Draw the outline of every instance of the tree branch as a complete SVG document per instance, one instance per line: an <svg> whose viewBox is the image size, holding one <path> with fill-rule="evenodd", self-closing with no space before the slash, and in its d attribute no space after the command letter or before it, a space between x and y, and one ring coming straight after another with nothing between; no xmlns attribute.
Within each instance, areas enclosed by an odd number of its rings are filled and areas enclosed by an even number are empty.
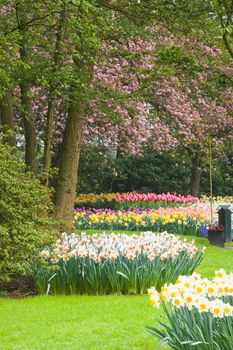
<svg viewBox="0 0 233 350"><path fill-rule="evenodd" d="M16 9L16 16L18 24L18 25L14 27L10 30L7 32L5 32L5 35L7 35L15 31L20 29L22 30L35 23L36 22L41 21L55 14L61 14L61 11L53 11L43 16L39 17L32 18L32 19L26 22L22 23L21 24L18 16L18 12ZM68 10L65 12L69 12Z"/></svg>
<svg viewBox="0 0 233 350"><path fill-rule="evenodd" d="M226 48L232 58L233 58L233 51L227 38L227 34L226 29L223 34L223 40Z"/></svg>

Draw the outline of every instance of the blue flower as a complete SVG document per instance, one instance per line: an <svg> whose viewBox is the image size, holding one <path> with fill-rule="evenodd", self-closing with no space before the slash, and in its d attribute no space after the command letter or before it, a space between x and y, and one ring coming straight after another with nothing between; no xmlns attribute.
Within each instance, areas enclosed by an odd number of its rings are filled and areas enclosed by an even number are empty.
<svg viewBox="0 0 233 350"><path fill-rule="evenodd" d="M206 226L204 225L203 224L200 228L200 232L202 237L207 237L208 235L208 230Z"/></svg>

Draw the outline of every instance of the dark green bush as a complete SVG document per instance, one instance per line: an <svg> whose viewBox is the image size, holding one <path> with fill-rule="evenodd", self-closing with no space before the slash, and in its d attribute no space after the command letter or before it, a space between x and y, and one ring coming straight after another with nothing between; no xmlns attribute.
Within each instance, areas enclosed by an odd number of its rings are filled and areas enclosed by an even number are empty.
<svg viewBox="0 0 233 350"><path fill-rule="evenodd" d="M120 156L115 159L111 157L106 149L102 149L95 147L83 147L80 160L77 193L123 192L137 191L141 193L152 192L156 193L169 192L176 192L185 195L190 195L192 166L191 160L185 152L180 151L172 154L172 152L168 153L159 154L149 148L144 150L142 156L138 157L132 157ZM213 195L233 195L233 147L231 145L224 148L224 156L220 157L213 157ZM209 195L210 190L209 179L209 170L208 159L203 159L202 166L202 171L200 187L200 194L204 194Z"/></svg>
<svg viewBox="0 0 233 350"><path fill-rule="evenodd" d="M9 280L19 274L25 274L27 263L38 250L51 239L51 222L49 218L49 213L51 209L50 194L48 190L31 174L25 171L25 166L18 158L11 148L5 145L0 144L0 282L4 282Z"/></svg>
<svg viewBox="0 0 233 350"><path fill-rule="evenodd" d="M116 176L116 160L108 156L105 148L97 147L89 147L84 145L82 148L79 166L78 179L78 184L77 193L91 193L112 192L112 185L114 180Z"/></svg>
<svg viewBox="0 0 233 350"><path fill-rule="evenodd" d="M122 156L115 159L110 157L106 150L93 147L83 147L81 154L78 177L78 184L77 193L124 192L137 191L142 193L151 192L159 193L166 192L177 192L184 195L190 193L191 171L189 161L183 164L183 157L178 159L173 158L168 154L161 155L147 148L141 157L126 157Z"/></svg>

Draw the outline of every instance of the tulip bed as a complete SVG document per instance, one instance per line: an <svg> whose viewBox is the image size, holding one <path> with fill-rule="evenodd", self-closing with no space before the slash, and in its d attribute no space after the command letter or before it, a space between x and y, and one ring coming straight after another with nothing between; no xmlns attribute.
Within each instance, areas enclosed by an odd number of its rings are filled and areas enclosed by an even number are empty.
<svg viewBox="0 0 233 350"><path fill-rule="evenodd" d="M111 294L141 294L145 293L150 285L154 285L158 290L165 282L169 283L174 282L180 274L191 274L200 263L203 257L204 250L200 250L195 246L194 241L190 242L180 240L177 236L165 232L157 235L151 232L144 232L140 234L135 234L130 236L125 234L97 234L89 235L83 234L79 235L73 234L69 236L63 232L62 236L50 250L43 250L41 253L41 260L31 265L31 272L38 290L39 294L94 294L98 295Z"/></svg>
<svg viewBox="0 0 233 350"><path fill-rule="evenodd" d="M110 230L133 230L137 231L148 230L159 232L167 231L175 234L194 235L198 236L200 233L200 226L208 224L208 210L201 208L162 208L155 210L150 209L144 210L137 209L131 210L121 210L117 211L108 209L92 209L76 208L74 218L75 228L85 230L89 229Z"/></svg>
<svg viewBox="0 0 233 350"><path fill-rule="evenodd" d="M227 275L223 269L215 272L215 277L211 280L203 278L198 274L194 273L190 276L180 276L175 284L165 284L160 293L153 288L149 289L150 302L158 309L161 303L167 317L167 323L160 322L160 327L148 327L150 333L161 340L161 344L168 344L171 349L176 349L189 350L193 349L212 350L216 349L221 350L233 350L233 273Z"/></svg>
<svg viewBox="0 0 233 350"><path fill-rule="evenodd" d="M195 203L199 202L198 198L190 195L184 196L177 194L164 193L160 194L150 193L145 194L135 193L114 193L104 194L106 193L98 194L91 193L89 194L81 194L76 197L75 206L78 207L90 208L88 207L97 208L105 208L118 210L123 209L125 210L135 208L148 208L157 209L161 207L173 207L188 206Z"/></svg>

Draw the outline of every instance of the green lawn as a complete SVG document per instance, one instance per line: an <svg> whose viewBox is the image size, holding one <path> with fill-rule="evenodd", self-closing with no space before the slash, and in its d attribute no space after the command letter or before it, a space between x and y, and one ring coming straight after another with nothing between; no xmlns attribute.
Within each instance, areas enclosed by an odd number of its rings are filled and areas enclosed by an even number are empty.
<svg viewBox="0 0 233 350"><path fill-rule="evenodd" d="M0 326L0 350L7 350L154 350L159 349L155 339L145 331L145 325L155 325L159 312L150 307L146 296L106 296L102 297L82 296L65 296L63 297L36 297L19 300L0 299L0 308L1 321ZM213 271L222 267L228 272L233 271L233 250L210 247L205 239L199 237L196 241L199 246L208 246L202 265L196 270L204 276L213 277Z"/></svg>

